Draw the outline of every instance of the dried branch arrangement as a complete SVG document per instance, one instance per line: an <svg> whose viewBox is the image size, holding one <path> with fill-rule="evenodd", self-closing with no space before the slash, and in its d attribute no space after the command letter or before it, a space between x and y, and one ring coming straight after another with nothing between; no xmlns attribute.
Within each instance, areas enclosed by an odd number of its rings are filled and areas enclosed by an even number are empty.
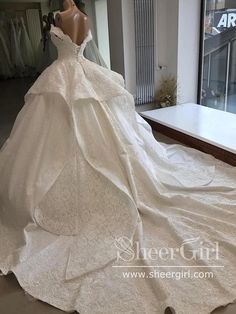
<svg viewBox="0 0 236 314"><path fill-rule="evenodd" d="M156 92L155 98L157 105L159 108L163 108L175 105L177 104L177 81L175 77L171 75L167 75L169 76L162 77L161 82L160 80L160 85Z"/></svg>

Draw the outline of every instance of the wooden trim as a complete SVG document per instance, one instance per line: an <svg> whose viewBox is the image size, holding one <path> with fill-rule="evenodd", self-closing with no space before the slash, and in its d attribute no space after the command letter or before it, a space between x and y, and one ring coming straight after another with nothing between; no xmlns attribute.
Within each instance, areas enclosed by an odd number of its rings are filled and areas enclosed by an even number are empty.
<svg viewBox="0 0 236 314"><path fill-rule="evenodd" d="M196 149L208 154L212 155L216 158L233 166L236 166L236 154L230 152L218 147L203 141L186 134L163 125L157 122L148 119L144 117L143 117L149 124L152 128L154 130L164 135L182 143L188 146Z"/></svg>

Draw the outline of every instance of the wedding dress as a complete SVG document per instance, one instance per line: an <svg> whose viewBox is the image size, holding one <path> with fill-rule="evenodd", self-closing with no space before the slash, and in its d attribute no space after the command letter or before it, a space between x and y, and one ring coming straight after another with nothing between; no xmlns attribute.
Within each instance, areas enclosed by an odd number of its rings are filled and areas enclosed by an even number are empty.
<svg viewBox="0 0 236 314"><path fill-rule="evenodd" d="M22 57L19 44L19 40L21 35L21 29L20 29L18 24L18 20L16 21L17 25L16 23L16 28L12 19L10 21L10 32L11 54L11 58L14 68L14 76L16 77L21 76L19 77L23 76L25 70L25 66Z"/></svg>
<svg viewBox="0 0 236 314"><path fill-rule="evenodd" d="M178 146L164 147L155 140L149 126L135 111L133 98L124 87L123 78L118 74L87 60L83 55L84 48L91 37L91 32L79 47L58 28L52 26L52 39L58 50L58 59L44 71L25 96L25 105L18 116L10 136L0 153L0 269L4 275L13 272L24 290L34 297L66 311L77 310L80 314L163 313L167 306L172 306L177 313L192 314L210 313L214 308L235 301L235 286L236 228L235 217L236 195L236 169L217 161L213 157L185 148L177 155ZM173 259L160 259L145 258L144 251L137 248L137 243L143 248L176 248L185 247L192 251L203 245L213 251L216 242L219 247L220 259L208 260L185 259L177 254ZM179 270L181 266L200 271L212 271L215 276L210 279L187 279L175 280L150 277L150 270L160 270L165 271ZM145 278L125 278L124 272L139 270ZM142 251L142 258L132 255Z"/></svg>
<svg viewBox="0 0 236 314"><path fill-rule="evenodd" d="M38 62L37 71L39 73L43 72L51 63L57 59L57 51L51 40L51 39L49 35L47 41L46 39L45 47L43 47L43 40L41 40L41 41L37 50L38 50L38 54L37 58ZM97 46L94 40L92 38L87 44L85 47L84 51L84 55L87 59L100 65L104 67L108 67L107 66L101 55Z"/></svg>
<svg viewBox="0 0 236 314"><path fill-rule="evenodd" d="M24 21L23 17L21 17L20 22L21 32L20 43L20 47L24 64L27 68L28 71L26 72L33 74L33 71L35 67L35 60L32 46Z"/></svg>

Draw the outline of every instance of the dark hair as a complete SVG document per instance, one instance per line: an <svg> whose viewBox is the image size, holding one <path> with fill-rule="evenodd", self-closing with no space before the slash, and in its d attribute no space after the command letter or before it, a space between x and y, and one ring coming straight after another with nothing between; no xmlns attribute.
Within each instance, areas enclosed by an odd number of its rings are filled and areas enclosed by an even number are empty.
<svg viewBox="0 0 236 314"><path fill-rule="evenodd" d="M82 12L86 14L85 11L85 3L81 0L74 0L74 2L78 9L82 11Z"/></svg>

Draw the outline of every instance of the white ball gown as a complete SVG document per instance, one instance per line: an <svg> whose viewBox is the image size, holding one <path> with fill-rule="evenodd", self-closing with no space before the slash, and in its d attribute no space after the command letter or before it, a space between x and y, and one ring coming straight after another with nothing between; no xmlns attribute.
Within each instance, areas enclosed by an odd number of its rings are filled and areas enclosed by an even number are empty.
<svg viewBox="0 0 236 314"><path fill-rule="evenodd" d="M21 33L19 42L19 46L24 64L26 68L28 74L33 74L35 69L35 59L33 50L32 46L26 27L23 17L22 16L19 22L20 24Z"/></svg>
<svg viewBox="0 0 236 314"><path fill-rule="evenodd" d="M21 29L19 26L18 19L15 20L11 19L10 22L10 41L11 49L10 47L11 56L11 60L13 64L14 68L14 76L19 77L24 76L25 68L24 62L21 53L20 44L19 40L21 36Z"/></svg>
<svg viewBox="0 0 236 314"><path fill-rule="evenodd" d="M155 140L147 123L135 113L134 100L124 87L123 78L118 74L85 59L82 52L91 37L90 33L79 48L59 28L51 27L52 39L58 50L58 59L44 71L25 96L25 105L17 118L10 136L0 153L0 269L3 275L13 272L24 290L34 297L68 312L75 310L82 314L141 313L163 313L166 306L172 306L178 313L195 314L208 313L218 306L232 302L236 299L235 280L236 233L235 220L236 190L236 170L217 161L212 157L183 148L179 161L178 146L166 148ZM178 254L172 259L158 259L133 256L138 253L137 242L143 248L179 248L184 246L191 251L204 244L213 249L218 241L220 259L210 260L186 259ZM184 278L179 280L150 277L150 270L177 271L182 266L199 271L212 271L215 277L208 279L194 279ZM144 278L128 279L124 277L124 271L142 271Z"/></svg>

